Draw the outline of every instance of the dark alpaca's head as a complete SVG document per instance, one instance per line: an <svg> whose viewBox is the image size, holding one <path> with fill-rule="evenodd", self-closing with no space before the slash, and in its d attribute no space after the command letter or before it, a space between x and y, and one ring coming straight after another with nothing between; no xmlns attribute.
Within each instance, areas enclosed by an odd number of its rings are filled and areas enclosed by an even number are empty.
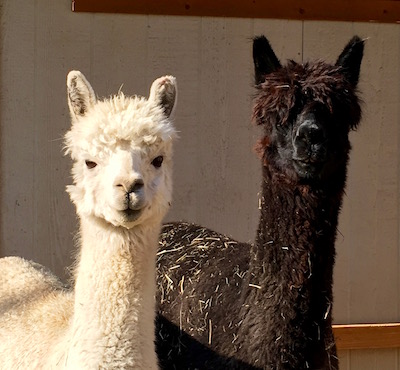
<svg viewBox="0 0 400 370"><path fill-rule="evenodd" d="M264 160L264 165L288 176L292 181L311 182L328 181L335 174L337 169L344 168L347 160L350 147L348 134L351 129L356 129L361 117L361 111L356 89L363 55L364 42L357 36L353 37L340 55L335 65L319 61L299 64L291 60L283 67L274 53L268 41L264 36L254 38L253 51L257 92L254 105L253 118L257 124L264 127L265 135L256 148Z"/></svg>

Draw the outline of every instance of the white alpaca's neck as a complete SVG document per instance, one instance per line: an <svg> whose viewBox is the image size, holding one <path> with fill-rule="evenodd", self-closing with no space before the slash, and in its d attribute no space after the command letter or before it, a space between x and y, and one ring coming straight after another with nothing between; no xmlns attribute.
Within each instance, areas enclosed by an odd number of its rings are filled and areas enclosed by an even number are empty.
<svg viewBox="0 0 400 370"><path fill-rule="evenodd" d="M92 369L97 368L112 369L110 368L157 369L154 347L154 322L155 264L159 227L137 226L130 230L115 227L95 219L81 219L81 248L79 261L76 272L74 315L73 314L69 351L67 360L68 368Z"/></svg>

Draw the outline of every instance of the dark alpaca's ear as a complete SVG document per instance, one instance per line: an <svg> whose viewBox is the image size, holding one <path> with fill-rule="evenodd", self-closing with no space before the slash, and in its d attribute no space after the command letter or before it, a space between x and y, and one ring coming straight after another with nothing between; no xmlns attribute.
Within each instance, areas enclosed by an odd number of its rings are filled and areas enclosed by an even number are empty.
<svg viewBox="0 0 400 370"><path fill-rule="evenodd" d="M255 84L258 85L264 81L265 76L273 72L277 69L281 67L280 61L276 56L269 42L265 36L258 36L253 39L253 57L255 72Z"/></svg>
<svg viewBox="0 0 400 370"><path fill-rule="evenodd" d="M344 71L346 77L349 82L355 87L358 83L360 70L361 61L363 56L364 45L364 41L358 36L354 36L349 42L344 49L338 58L336 65L342 67Z"/></svg>

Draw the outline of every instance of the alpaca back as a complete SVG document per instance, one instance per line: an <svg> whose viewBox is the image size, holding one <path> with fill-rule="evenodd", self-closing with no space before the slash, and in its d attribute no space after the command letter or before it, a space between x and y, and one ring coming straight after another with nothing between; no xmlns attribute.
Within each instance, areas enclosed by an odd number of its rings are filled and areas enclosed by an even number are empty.
<svg viewBox="0 0 400 370"><path fill-rule="evenodd" d="M0 258L0 269L2 273L0 279L0 369L14 369L45 368L43 362L52 347L57 343L56 339L66 330L73 311L73 296L56 276L52 275L50 271L38 264L16 257Z"/></svg>
<svg viewBox="0 0 400 370"><path fill-rule="evenodd" d="M240 243L227 236L198 225L182 222L180 223L170 223L164 226L160 238L162 244L158 254L157 265L158 272L157 279L158 288L157 293L158 310L157 323L157 349L161 367L167 369L175 367L180 369L253 369L253 367L234 357L238 350L238 338L236 334L242 320L240 312L250 289L258 289L249 286L251 277L249 271L251 244ZM179 316L177 321L177 311Z"/></svg>
<svg viewBox="0 0 400 370"><path fill-rule="evenodd" d="M39 296L45 294L54 289L61 289L64 287L61 281L46 268L34 262L25 260L18 257L6 257L0 259L0 271L2 272L0 276L0 312L4 313L22 303L36 299Z"/></svg>

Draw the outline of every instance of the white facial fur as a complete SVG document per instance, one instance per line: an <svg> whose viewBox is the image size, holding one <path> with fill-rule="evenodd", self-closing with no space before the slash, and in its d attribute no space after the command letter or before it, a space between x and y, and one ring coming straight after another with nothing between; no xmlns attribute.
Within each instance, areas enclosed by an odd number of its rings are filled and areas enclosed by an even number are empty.
<svg viewBox="0 0 400 370"><path fill-rule="evenodd" d="M176 82L174 77L170 76L161 77L153 82L149 99L141 97L127 97L122 93L103 101L97 101L91 86L80 72L73 71L68 74L67 82L68 90L68 100L72 121L72 128L66 135L66 150L74 160L73 171L74 185L68 186L67 190L77 209L78 215L91 216L101 219L115 226L130 228L149 219L160 220L165 214L171 201L172 177L172 140L177 135L169 119L176 102Z"/></svg>

